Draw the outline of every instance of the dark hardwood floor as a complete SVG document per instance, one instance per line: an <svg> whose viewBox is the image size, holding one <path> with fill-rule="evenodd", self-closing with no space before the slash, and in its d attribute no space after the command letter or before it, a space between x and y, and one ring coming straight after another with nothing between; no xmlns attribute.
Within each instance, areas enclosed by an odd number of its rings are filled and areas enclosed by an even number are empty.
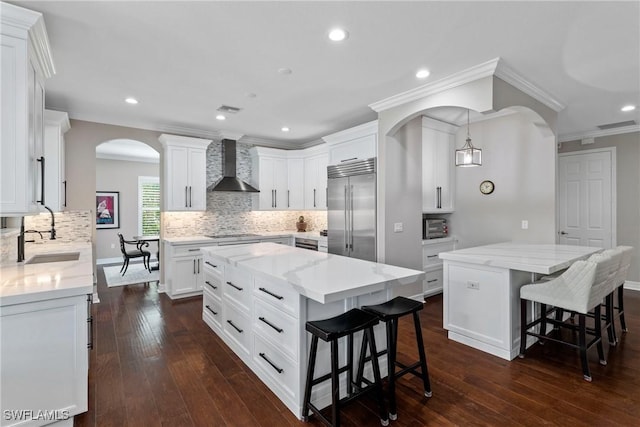
<svg viewBox="0 0 640 427"><path fill-rule="evenodd" d="M106 288L102 267L98 270L98 290L101 302L93 306L95 325L95 348L91 352L89 382L89 412L76 417L75 426L320 426L319 421L301 423L222 342L201 320L201 297L172 302L165 294L158 294L155 284ZM593 383L583 381L577 352L550 343L530 350L525 358L509 362L448 340L442 326L442 297L431 297L420 314L434 397L427 399L422 397L420 380L412 376L400 378L397 388L399 417L390 426L455 425L553 425L638 426L640 422L640 292L627 291L625 299L629 332L621 335L619 346L611 348L605 343L608 366L598 366L595 347L589 353ZM343 412L343 425L348 426L379 426L373 399L350 404ZM412 362L417 358L413 329L410 321L400 321L399 361Z"/></svg>

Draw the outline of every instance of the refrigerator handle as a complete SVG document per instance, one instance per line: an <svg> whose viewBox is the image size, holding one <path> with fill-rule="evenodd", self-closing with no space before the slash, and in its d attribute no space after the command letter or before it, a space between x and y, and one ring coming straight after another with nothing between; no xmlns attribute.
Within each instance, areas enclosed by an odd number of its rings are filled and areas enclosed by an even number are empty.
<svg viewBox="0 0 640 427"><path fill-rule="evenodd" d="M353 226L354 222L353 217L353 185L351 185L350 188L349 196L350 202L350 206L349 211L350 209L350 249L352 252L353 248Z"/></svg>
<svg viewBox="0 0 640 427"><path fill-rule="evenodd" d="M345 185L344 188L344 223L343 238L345 245L345 250L349 251L348 250L349 248L347 231L348 229L348 216L347 189L347 185Z"/></svg>

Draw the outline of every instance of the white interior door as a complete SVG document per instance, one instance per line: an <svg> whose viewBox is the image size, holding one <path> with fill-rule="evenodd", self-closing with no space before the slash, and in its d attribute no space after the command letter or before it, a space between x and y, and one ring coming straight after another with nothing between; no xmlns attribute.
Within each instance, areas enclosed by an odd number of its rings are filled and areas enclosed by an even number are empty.
<svg viewBox="0 0 640 427"><path fill-rule="evenodd" d="M607 148L600 150L591 150L569 153L559 154L558 161L559 177L558 181L559 231L559 243L563 244L595 247L610 248L616 245L615 225L616 212L615 191L616 186L615 173L615 148Z"/></svg>

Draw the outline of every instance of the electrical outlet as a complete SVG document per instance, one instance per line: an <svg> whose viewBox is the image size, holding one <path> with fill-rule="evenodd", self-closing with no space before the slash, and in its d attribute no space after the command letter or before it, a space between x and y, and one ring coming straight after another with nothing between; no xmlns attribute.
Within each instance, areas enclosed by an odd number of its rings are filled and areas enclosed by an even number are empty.
<svg viewBox="0 0 640 427"><path fill-rule="evenodd" d="M402 232L403 230L403 223L399 222L401 223L394 223L394 232Z"/></svg>
<svg viewBox="0 0 640 427"><path fill-rule="evenodd" d="M111 249L115 249L115 244L112 243L111 245Z"/></svg>
<svg viewBox="0 0 640 427"><path fill-rule="evenodd" d="M475 281L467 281L467 288L472 289L479 290L479 282Z"/></svg>
<svg viewBox="0 0 640 427"><path fill-rule="evenodd" d="M521 224L521 228L524 230L528 229L528 220L522 220Z"/></svg>

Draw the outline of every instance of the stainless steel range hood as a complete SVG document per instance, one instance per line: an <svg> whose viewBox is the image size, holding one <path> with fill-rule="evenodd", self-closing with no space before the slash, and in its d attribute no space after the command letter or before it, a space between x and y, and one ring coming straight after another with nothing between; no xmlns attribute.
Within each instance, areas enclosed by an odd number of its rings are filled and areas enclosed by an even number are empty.
<svg viewBox="0 0 640 427"><path fill-rule="evenodd" d="M208 191L245 192L259 192L259 190L244 182L236 176L236 140L224 139L222 140L223 162L223 176L219 181L208 188Z"/></svg>

